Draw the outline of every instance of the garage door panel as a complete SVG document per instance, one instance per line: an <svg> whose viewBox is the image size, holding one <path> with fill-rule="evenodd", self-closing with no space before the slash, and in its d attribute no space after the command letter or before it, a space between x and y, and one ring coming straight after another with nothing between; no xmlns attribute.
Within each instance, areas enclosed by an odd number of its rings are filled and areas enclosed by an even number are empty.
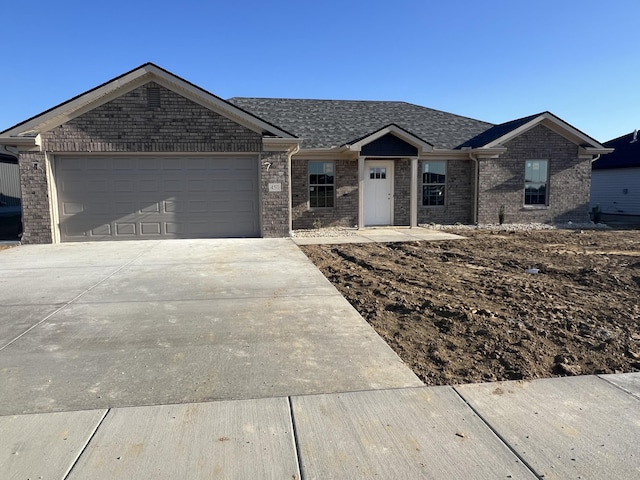
<svg viewBox="0 0 640 480"><path fill-rule="evenodd" d="M87 181L87 189L89 192L102 193L108 193L113 187L106 180L100 179L98 180L93 180ZM85 172L85 174L89 174L91 172Z"/></svg>
<svg viewBox="0 0 640 480"><path fill-rule="evenodd" d="M62 211L63 211L65 215L75 215L80 213L84 211L84 207L82 203L64 202L63 201L62 207Z"/></svg>
<svg viewBox="0 0 640 480"><path fill-rule="evenodd" d="M137 168L142 171L152 171L156 172L162 169L162 159L151 157L141 157L136 160L137 164Z"/></svg>
<svg viewBox="0 0 640 480"><path fill-rule="evenodd" d="M111 236L112 232L111 225L110 223L106 224L100 225L91 229L91 235L94 236Z"/></svg>
<svg viewBox="0 0 640 480"><path fill-rule="evenodd" d="M141 236L160 236L162 229L161 223L157 222L141 222L140 224Z"/></svg>
<svg viewBox="0 0 640 480"><path fill-rule="evenodd" d="M116 222L116 235L125 235L129 236L136 235L137 230L136 228L136 224L134 223L124 223Z"/></svg>
<svg viewBox="0 0 640 480"><path fill-rule="evenodd" d="M166 192L173 193L171 192L179 193L183 192L185 188L183 180L171 179L164 179L162 186L163 191Z"/></svg>
<svg viewBox="0 0 640 480"><path fill-rule="evenodd" d="M260 234L258 199L259 191L257 158L240 157L232 158L198 157L71 157L56 158L56 175L62 241L113 240L144 238L194 238L256 236Z"/></svg>

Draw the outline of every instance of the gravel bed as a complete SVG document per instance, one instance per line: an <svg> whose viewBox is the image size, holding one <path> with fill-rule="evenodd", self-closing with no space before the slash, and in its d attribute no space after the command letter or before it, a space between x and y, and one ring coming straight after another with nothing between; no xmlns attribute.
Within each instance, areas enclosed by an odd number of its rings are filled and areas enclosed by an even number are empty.
<svg viewBox="0 0 640 480"><path fill-rule="evenodd" d="M433 224L420 224L419 227L436 230L482 230L505 231L524 231L543 230L564 229L581 230L610 229L608 225L602 223L598 224L591 222L577 223L570 222L553 225L538 223L516 224L489 224L473 225L457 224L453 225ZM304 238L329 237L343 237L356 236L358 228L338 227L327 227L327 228L295 230L291 232L291 237Z"/></svg>
<svg viewBox="0 0 640 480"><path fill-rule="evenodd" d="M357 228L337 227L326 227L328 228L310 229L304 229L291 231L291 237L304 238L327 237L341 237L356 236Z"/></svg>
<svg viewBox="0 0 640 480"><path fill-rule="evenodd" d="M420 227L437 230L481 230L504 231L522 231L545 230L565 229L578 230L598 230L611 229L608 225L600 223L596 224L592 222L586 222L580 223L568 222L553 225L538 223L514 224L491 224L469 225L460 224L452 225L430 224L421 224Z"/></svg>

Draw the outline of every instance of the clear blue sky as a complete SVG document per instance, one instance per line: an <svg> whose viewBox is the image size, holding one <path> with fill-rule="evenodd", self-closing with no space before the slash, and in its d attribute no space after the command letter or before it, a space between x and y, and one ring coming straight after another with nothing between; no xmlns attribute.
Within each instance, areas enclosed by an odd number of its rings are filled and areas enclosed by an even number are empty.
<svg viewBox="0 0 640 480"><path fill-rule="evenodd" d="M320 2L300 0L207 0L114 0L102 2L71 0L7 2L2 6L2 63L0 82L0 131L7 128L144 63L150 61L223 98L238 96L333 99L400 100L496 123L548 110L601 142L640 128L640 3L636 0L544 0L530 1L508 0L463 1L449 0L325 0Z"/></svg>

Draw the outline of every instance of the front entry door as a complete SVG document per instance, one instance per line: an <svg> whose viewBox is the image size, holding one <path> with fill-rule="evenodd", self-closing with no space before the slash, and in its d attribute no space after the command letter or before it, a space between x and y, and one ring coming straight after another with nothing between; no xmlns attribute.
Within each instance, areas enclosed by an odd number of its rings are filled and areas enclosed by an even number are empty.
<svg viewBox="0 0 640 480"><path fill-rule="evenodd" d="M364 201L364 220L365 226L386 225L392 225L392 211L393 161L381 160L371 160L365 162Z"/></svg>

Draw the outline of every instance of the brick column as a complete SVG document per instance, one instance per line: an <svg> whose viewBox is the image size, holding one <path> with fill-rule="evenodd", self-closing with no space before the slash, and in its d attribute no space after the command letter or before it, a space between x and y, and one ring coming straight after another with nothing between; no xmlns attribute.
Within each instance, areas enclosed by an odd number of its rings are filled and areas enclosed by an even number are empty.
<svg viewBox="0 0 640 480"><path fill-rule="evenodd" d="M27 244L52 243L51 222L48 189L48 181L46 173L46 160L43 152L19 152L19 162L22 196L22 207L23 229L22 243Z"/></svg>
<svg viewBox="0 0 640 480"><path fill-rule="evenodd" d="M262 203L261 207L262 227L262 237L289 237L291 221L290 217L289 170L289 156L287 151L277 151L275 152L262 152L260 160L261 177L261 193Z"/></svg>

